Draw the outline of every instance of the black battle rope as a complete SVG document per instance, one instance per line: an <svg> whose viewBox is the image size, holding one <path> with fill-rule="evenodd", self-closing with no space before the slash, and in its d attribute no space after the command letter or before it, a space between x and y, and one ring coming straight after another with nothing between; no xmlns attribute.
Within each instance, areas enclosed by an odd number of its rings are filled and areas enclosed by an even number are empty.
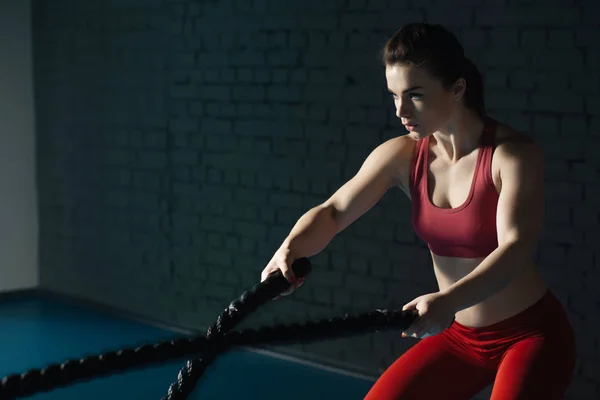
<svg viewBox="0 0 600 400"><path fill-rule="evenodd" d="M260 284L254 286L252 290L243 294L237 301L233 301L225 311L218 316L216 323L209 327L206 334L207 345L202 357L195 360L189 360L180 370L177 377L177 381L171 384L166 395L160 400L170 400L187 399L194 389L195 385L206 369L214 360L220 352L225 351L225 345L223 341L224 334L242 321L248 314L259 306L269 301L282 292L289 288L290 284L283 276L280 270L276 275L271 275L273 282L273 290L262 289ZM296 277L303 278L310 272L311 264L307 258L295 260L291 267Z"/></svg>
<svg viewBox="0 0 600 400"><path fill-rule="evenodd" d="M202 359L198 365L194 365L194 377L196 381L191 385L186 381L181 384L185 391L195 384L211 361L220 353L232 346L246 346L264 344L279 344L305 342L328 338L392 329L404 330L417 318L413 312L377 310L352 316L339 317L286 325L280 324L274 326L238 331L224 332L218 321L229 318L222 315L237 314L254 310L262 303L270 300L291 286L280 272L276 272L231 303L213 326L211 339L207 335L160 342L133 348L109 352L76 360L71 360L58 364L51 364L42 369L33 369L21 374L15 374L4 377L0 384L0 399L7 400L30 396L39 392L48 391L101 376L111 375L118 372L198 354L208 350L211 355ZM310 263L305 259L300 259L292 267L297 277L304 277L310 268ZM168 390L175 396L186 396L191 392L173 391L171 386ZM231 315L239 322L243 317Z"/></svg>

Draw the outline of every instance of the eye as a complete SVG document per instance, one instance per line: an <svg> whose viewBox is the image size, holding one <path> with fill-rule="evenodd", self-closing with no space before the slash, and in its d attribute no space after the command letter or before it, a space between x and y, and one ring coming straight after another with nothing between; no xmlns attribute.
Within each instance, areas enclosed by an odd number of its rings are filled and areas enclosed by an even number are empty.
<svg viewBox="0 0 600 400"><path fill-rule="evenodd" d="M418 93L410 93L409 95L411 99L413 99L417 100L421 99L423 95Z"/></svg>

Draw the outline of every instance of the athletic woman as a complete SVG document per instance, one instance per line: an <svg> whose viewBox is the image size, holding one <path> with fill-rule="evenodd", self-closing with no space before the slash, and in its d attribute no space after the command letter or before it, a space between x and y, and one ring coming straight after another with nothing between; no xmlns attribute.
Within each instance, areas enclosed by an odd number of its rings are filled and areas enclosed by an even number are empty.
<svg viewBox="0 0 600 400"><path fill-rule="evenodd" d="M465 57L463 49L455 36L440 25L414 23L403 27L390 38L382 52L388 89L393 98L397 116L409 133L384 142L373 150L356 174L323 203L306 212L298 221L262 273L261 280L278 269L293 285L287 295L300 285L289 268L295 259L312 256L323 250L335 236L374 206L390 188L400 187L411 200L413 230L428 244L439 291L421 295L405 305L404 310L417 310L419 317L402 335L420 339L384 372L366 396L368 400L407 399L469 399L493 382L492 400L539 399L549 400L562 398L570 382L575 363L576 351L572 328L563 306L547 286L534 259L542 227L544 212L543 154L536 143L516 130L486 115L482 79L475 65Z"/></svg>

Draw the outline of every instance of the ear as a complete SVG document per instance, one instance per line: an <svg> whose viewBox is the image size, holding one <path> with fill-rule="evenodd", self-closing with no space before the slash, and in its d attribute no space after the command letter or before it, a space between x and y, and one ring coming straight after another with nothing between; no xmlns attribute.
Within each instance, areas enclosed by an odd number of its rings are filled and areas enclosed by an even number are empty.
<svg viewBox="0 0 600 400"><path fill-rule="evenodd" d="M452 89L453 97L455 101L460 101L464 96L464 94L466 90L467 85L466 80L462 77L460 77L454 84Z"/></svg>

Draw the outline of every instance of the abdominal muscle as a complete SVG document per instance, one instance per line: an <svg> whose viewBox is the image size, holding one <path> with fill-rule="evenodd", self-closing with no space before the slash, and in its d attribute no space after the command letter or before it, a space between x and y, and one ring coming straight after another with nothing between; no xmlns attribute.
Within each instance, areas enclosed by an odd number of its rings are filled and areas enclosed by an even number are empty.
<svg viewBox="0 0 600 400"><path fill-rule="evenodd" d="M479 303L456 313L455 318L456 322L469 327L482 327L491 325L511 317L528 308L540 299L546 292L548 288L536 264L532 261L523 268L522 272L511 281L506 287ZM485 258L459 258L439 256L432 253L434 272L441 292L473 271Z"/></svg>

